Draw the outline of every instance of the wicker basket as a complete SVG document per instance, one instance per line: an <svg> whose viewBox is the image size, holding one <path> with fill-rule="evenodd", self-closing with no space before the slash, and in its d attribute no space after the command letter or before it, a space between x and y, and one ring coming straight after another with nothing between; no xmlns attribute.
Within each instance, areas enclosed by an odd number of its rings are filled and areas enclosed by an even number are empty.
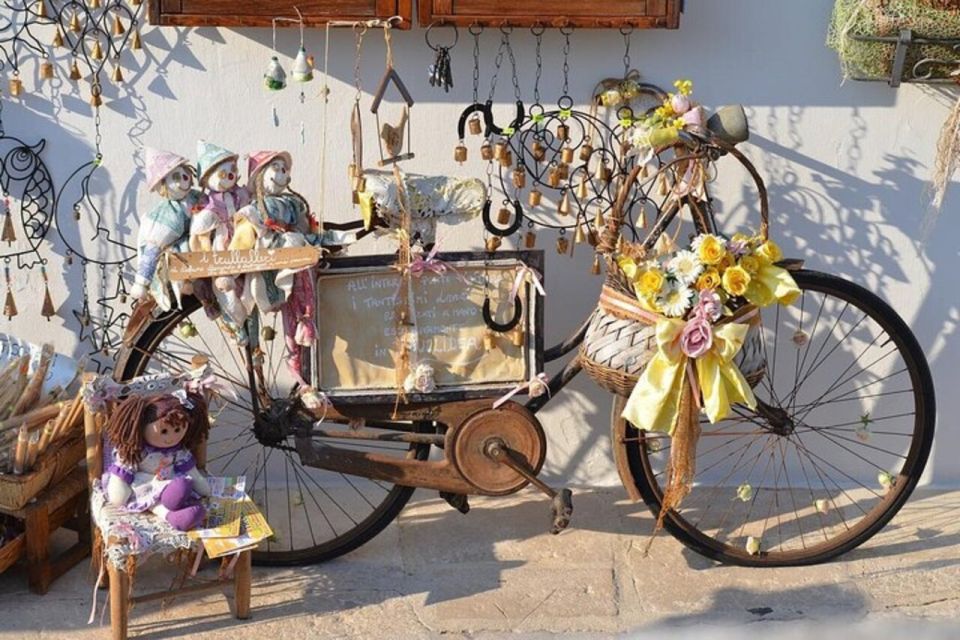
<svg viewBox="0 0 960 640"><path fill-rule="evenodd" d="M591 318L580 351L580 365L598 385L613 393L624 396L630 395L639 377L657 351L656 336L656 325L631 318L630 307L639 308L632 288L611 256L620 242L620 232L625 216L624 210L631 185L636 181L641 167L636 167L624 182L602 235L597 251L608 255L606 280L598 307ZM760 314L756 314L752 320L743 346L735 361L750 385L755 386L765 374L765 359L762 354ZM766 191L756 170L742 154L731 146L715 140L716 145L742 162L754 178L760 192L761 214L761 235L768 236L768 205ZM606 300L613 300L618 304L607 304ZM626 313L618 313L616 309L624 309Z"/></svg>
<svg viewBox="0 0 960 640"><path fill-rule="evenodd" d="M21 509L46 488L56 484L71 472L85 456L85 448L82 435L78 433L60 442L38 459L34 468L29 472L22 475L5 474L0 476L0 509L7 511L17 511Z"/></svg>

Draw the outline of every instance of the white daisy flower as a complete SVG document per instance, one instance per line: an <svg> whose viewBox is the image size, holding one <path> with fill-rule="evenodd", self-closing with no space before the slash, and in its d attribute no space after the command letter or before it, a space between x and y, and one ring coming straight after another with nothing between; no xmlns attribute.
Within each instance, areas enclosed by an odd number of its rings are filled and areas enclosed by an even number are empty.
<svg viewBox="0 0 960 640"><path fill-rule="evenodd" d="M703 265L698 256L690 250L682 250L677 252L673 258L668 262L667 267L674 275L678 281L684 285L691 285L696 282L703 270Z"/></svg>
<svg viewBox="0 0 960 640"><path fill-rule="evenodd" d="M666 288L662 294L657 299L657 305L661 310L663 314L669 317L683 317L691 307L694 296L694 291L689 287L678 282Z"/></svg>

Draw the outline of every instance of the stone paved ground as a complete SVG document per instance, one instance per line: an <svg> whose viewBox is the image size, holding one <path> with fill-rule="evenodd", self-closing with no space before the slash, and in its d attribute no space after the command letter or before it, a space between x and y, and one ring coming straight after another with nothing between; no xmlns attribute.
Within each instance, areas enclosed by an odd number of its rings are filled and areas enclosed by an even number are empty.
<svg viewBox="0 0 960 640"><path fill-rule="evenodd" d="M639 638L740 639L761 631L765 639L784 640L839 637L844 640L905 638L960 639L960 492L918 492L894 522L867 545L830 564L813 567L764 570L719 566L696 555L664 535L657 539L648 558L641 553L653 521L644 508L629 504L621 490L577 492L574 526L559 537L547 535L547 504L532 492L504 499L474 500L472 513L463 517L427 492L420 492L395 525L360 551L326 565L293 569L256 569L252 620L238 623L229 616L229 603L218 594L176 603L165 609L154 603L134 608L131 634L145 638L193 637L250 640L313 638L546 638L562 632L579 639L613 634ZM13 570L0 577L0 638L108 638L106 628L85 625L92 593L86 567L74 569L43 598L28 594L22 570ZM140 575L147 587L160 588L173 574L165 568Z"/></svg>

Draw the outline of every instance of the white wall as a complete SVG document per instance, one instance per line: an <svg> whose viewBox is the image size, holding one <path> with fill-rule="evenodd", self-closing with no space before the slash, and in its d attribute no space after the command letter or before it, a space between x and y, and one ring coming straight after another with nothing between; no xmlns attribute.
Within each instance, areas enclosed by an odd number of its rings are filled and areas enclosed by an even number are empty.
<svg viewBox="0 0 960 640"><path fill-rule="evenodd" d="M828 0L690 0L679 31L637 32L633 39L633 62L648 81L667 86L678 76L694 79L696 97L707 105L740 102L747 106L754 133L747 150L768 182L773 206L773 231L790 255L806 258L809 266L843 274L868 286L894 305L914 329L932 364L939 394L940 424L929 479L938 484L959 482L960 466L950 454L960 443L950 417L960 411L957 389L960 346L952 335L960 318L956 277L960 223L955 210L960 193L952 193L936 232L925 247L915 243L923 209L922 198L939 129L953 96L908 86L895 91L882 84L841 83L837 58L823 45L832 2ZM267 96L259 81L270 55L270 30L148 29L144 34L146 52L126 61L129 84L119 90L108 86L103 117L105 168L93 181L94 197L114 234L132 241L138 210L152 205L153 197L143 193L137 150L143 143L192 156L196 138L205 137L242 152L266 148L288 148L295 156L295 186L315 204L320 202L320 82L308 86L308 101L301 105L295 89ZM471 97L470 39L465 32L453 54L457 88L447 95L428 86L426 68L431 60L420 30L394 35L396 64L418 102L413 114L415 159L406 169L417 172L483 175L479 161L458 168L452 161L457 116ZM617 482L609 454L609 399L584 377L542 416L550 438L549 470L576 484ZM70 172L92 153L92 119L86 96L65 81L53 101L49 86L4 109L7 133L30 141L47 137L46 159L60 189ZM68 301L50 325L39 321L39 271L16 276L21 315L0 328L32 340L53 340L60 349L80 354L72 310L80 305L79 268L62 266L63 246L52 232L45 248L53 281L62 273L67 282L53 286L57 302ZM352 216L344 175L349 155L348 117L352 102L352 34L338 30L331 41L332 98L328 123L327 187L323 197L329 219L346 220ZM572 259L555 255L549 234L542 232L540 246L547 249L547 330L554 341L569 333L594 305L600 280L590 275L587 251ZM571 63L571 92L583 103L598 79L622 72L622 42L617 32L576 32ZM746 192L739 172L721 181L722 210L732 229L748 220L754 209L740 204ZM560 38L549 32L545 40L544 102L559 95ZM365 107L383 69L383 40L371 33L363 61ZM526 99L533 89L533 37L518 31L514 39ZM481 230L479 221L445 236L445 249L472 248ZM485 93L497 41L494 32L483 35L481 94ZM321 62L323 31L308 32L308 46ZM293 56L297 35L289 30L280 37L280 50ZM68 237L81 238L68 211L60 214ZM499 98L512 101L508 76L501 74ZM376 152L373 122L367 122L367 148ZM278 107L279 127L272 122L271 105ZM28 69L28 87L32 87L34 70ZM92 255L105 249L87 246ZM389 251L385 244L368 250Z"/></svg>

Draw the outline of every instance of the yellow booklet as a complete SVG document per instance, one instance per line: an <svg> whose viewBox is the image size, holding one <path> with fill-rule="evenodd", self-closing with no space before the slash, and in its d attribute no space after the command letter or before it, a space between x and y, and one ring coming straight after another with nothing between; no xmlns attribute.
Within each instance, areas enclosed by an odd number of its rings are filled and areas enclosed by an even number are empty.
<svg viewBox="0 0 960 640"><path fill-rule="evenodd" d="M238 535L230 537L203 538L204 549L210 558L216 558L233 553L255 548L262 541L272 536L273 532L266 520L253 501L249 497L245 497L237 503L240 511L240 531Z"/></svg>

